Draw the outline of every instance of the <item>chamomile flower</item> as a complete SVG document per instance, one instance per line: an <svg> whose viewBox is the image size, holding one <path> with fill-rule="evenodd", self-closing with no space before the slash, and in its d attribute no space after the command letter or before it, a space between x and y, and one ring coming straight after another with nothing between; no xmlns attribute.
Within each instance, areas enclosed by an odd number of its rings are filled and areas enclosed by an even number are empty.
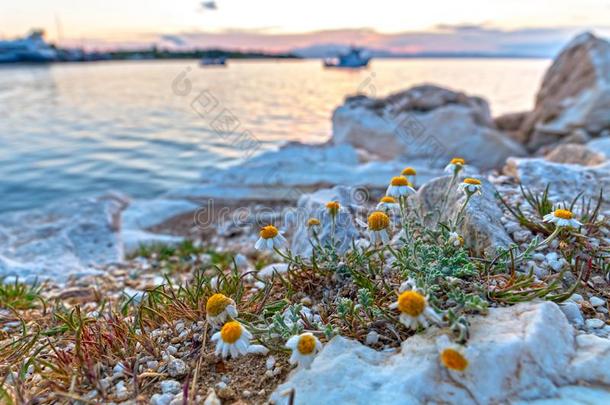
<svg viewBox="0 0 610 405"><path fill-rule="evenodd" d="M341 207L340 203L336 201L331 201L326 204L326 206L327 210L330 216L334 218L339 212Z"/></svg>
<svg viewBox="0 0 610 405"><path fill-rule="evenodd" d="M316 218L310 218L307 222L307 227L309 228L316 227L321 225L320 221Z"/></svg>
<svg viewBox="0 0 610 405"><path fill-rule="evenodd" d="M398 176L392 178L389 186L386 193L388 196L396 198L404 196L408 196L410 194L414 194L415 190L413 189L411 184L406 177L402 176Z"/></svg>
<svg viewBox="0 0 610 405"><path fill-rule="evenodd" d="M236 321L231 321L224 324L220 331L214 334L211 339L212 341L216 342L216 347L215 354L225 358L229 355L234 358L248 353L250 346L250 339L252 338L252 334L244 328L242 324Z"/></svg>
<svg viewBox="0 0 610 405"><path fill-rule="evenodd" d="M305 368L309 368L316 355L322 348L322 343L311 333L308 332L293 336L286 342L286 347L293 351L289 360L290 364L297 364L301 367Z"/></svg>
<svg viewBox="0 0 610 405"><path fill-rule="evenodd" d="M384 244L389 243L389 236L387 230L389 228L390 222L389 216L380 211L375 211L369 215L367 224L370 236L371 241L374 245L378 241Z"/></svg>
<svg viewBox="0 0 610 405"><path fill-rule="evenodd" d="M543 217L544 222L549 222L554 224L559 227L568 227L577 228L583 225L578 220L574 219L574 215L571 211L564 209L556 209L553 213L548 214Z"/></svg>
<svg viewBox="0 0 610 405"><path fill-rule="evenodd" d="M451 342L447 336L443 335L437 339L437 345L439 352L439 361L449 371L461 373L467 369L469 365L465 347Z"/></svg>
<svg viewBox="0 0 610 405"><path fill-rule="evenodd" d="M411 167L406 167L401 173L401 175L407 177L407 178L410 176L416 176L417 173L415 169Z"/></svg>
<svg viewBox="0 0 610 405"><path fill-rule="evenodd" d="M260 230L259 235L260 236L255 245L255 249L260 250L272 250L280 247L286 243L286 239L282 236L276 227L272 225L267 225Z"/></svg>
<svg viewBox="0 0 610 405"><path fill-rule="evenodd" d="M445 168L445 172L447 172L456 175L462 170L465 165L465 160L462 158L454 157L450 162Z"/></svg>
<svg viewBox="0 0 610 405"><path fill-rule="evenodd" d="M428 304L426 297L414 290L408 290L401 293L398 298L397 301L390 305L390 309L398 309L400 312L399 320L407 327L413 329L417 329L418 325L422 325L424 327L428 327L430 323L440 324L441 320L439 316Z"/></svg>
<svg viewBox="0 0 610 405"><path fill-rule="evenodd" d="M211 324L215 327L219 327L226 322L227 317L236 318L238 313L235 302L230 298L223 294L217 293L208 298L206 305L206 317L210 324Z"/></svg>
<svg viewBox="0 0 610 405"><path fill-rule="evenodd" d="M466 194L471 195L475 194L476 193L480 194L481 192L482 185L481 181L475 178L465 178L461 184L459 186Z"/></svg>
<svg viewBox="0 0 610 405"><path fill-rule="evenodd" d="M450 232L449 235L448 242L455 247L459 247L463 245L464 243L464 238L461 236L456 232Z"/></svg>
<svg viewBox="0 0 610 405"><path fill-rule="evenodd" d="M394 198L390 196L385 196L380 199L380 201L377 206L377 210L393 211L399 208L399 205L395 198Z"/></svg>

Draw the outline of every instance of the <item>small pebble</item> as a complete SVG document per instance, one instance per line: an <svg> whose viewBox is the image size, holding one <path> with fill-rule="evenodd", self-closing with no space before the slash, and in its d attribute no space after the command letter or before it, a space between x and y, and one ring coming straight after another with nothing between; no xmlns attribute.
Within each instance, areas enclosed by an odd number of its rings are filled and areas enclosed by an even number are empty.
<svg viewBox="0 0 610 405"><path fill-rule="evenodd" d="M152 396L150 400L150 405L169 405L173 399L174 398L174 394L169 393L165 394L158 394L159 393L152 395Z"/></svg>
<svg viewBox="0 0 610 405"><path fill-rule="evenodd" d="M275 364L276 364L276 360L274 356L269 356L266 360L266 366L267 370L272 370Z"/></svg>
<svg viewBox="0 0 610 405"><path fill-rule="evenodd" d="M146 362L146 366L148 369L155 370L158 368L158 361L154 360L151 360Z"/></svg>
<svg viewBox="0 0 610 405"><path fill-rule="evenodd" d="M605 300L595 296L592 296L589 301L593 307L597 307L605 305Z"/></svg>
<svg viewBox="0 0 610 405"><path fill-rule="evenodd" d="M178 381L174 380L163 380L165 381L161 381L160 386L162 393L165 394L169 393L173 394L177 394L182 391L182 386Z"/></svg>
<svg viewBox="0 0 610 405"><path fill-rule="evenodd" d="M221 405L221 402L216 393L211 387L208 391L207 397L203 403L203 405Z"/></svg>
<svg viewBox="0 0 610 405"><path fill-rule="evenodd" d="M187 367L183 360L173 358L168 362L167 366L167 370L168 372L171 377L181 377L187 374Z"/></svg>
<svg viewBox="0 0 610 405"><path fill-rule="evenodd" d="M597 318L593 318L591 319L587 319L585 322L587 329L599 329L603 327L604 327L605 324L603 320Z"/></svg>
<svg viewBox="0 0 610 405"><path fill-rule="evenodd" d="M116 384L115 389L115 393L116 397L120 400L122 400L126 399L129 395L129 393L125 385L125 382L121 380Z"/></svg>
<svg viewBox="0 0 610 405"><path fill-rule="evenodd" d="M376 344L379 340L379 334L375 331L373 330L368 333L366 337L365 343L370 346Z"/></svg>

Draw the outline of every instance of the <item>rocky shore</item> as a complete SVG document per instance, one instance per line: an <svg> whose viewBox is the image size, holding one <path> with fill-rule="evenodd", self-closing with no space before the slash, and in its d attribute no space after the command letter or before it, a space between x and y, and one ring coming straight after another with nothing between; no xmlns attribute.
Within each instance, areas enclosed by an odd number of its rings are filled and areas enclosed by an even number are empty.
<svg viewBox="0 0 610 405"><path fill-rule="evenodd" d="M0 403L139 403L162 404L203 403L452 403L610 403L610 199L610 42L584 33L568 43L544 76L533 110L493 118L485 99L426 83L381 99L351 95L333 114L333 137L324 145L289 144L230 168L205 173L205 182L175 190L151 200L134 200L116 193L1 217L0 229ZM207 305L213 293L222 293L236 302L240 320L263 348L257 352L229 360L216 355ZM421 292L441 320L410 332L388 308L405 291ZM310 330L323 346L309 367L292 368L284 339ZM388 182L402 173L412 193L386 211L377 204L388 190ZM255 249L261 227L270 224L288 239L285 250L262 252ZM449 339L468 365L460 370L440 361ZM567 215L581 226L549 225L548 215ZM380 247L370 237L376 226L390 234L388 244ZM371 211L385 212L393 228L372 222ZM462 164L446 167L457 156L466 162ZM338 202L338 211L329 210L328 202Z"/></svg>

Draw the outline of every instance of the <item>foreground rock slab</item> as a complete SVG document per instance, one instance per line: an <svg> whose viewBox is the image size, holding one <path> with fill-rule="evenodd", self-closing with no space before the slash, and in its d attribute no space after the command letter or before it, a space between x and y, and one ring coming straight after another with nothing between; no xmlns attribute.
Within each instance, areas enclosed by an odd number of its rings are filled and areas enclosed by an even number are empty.
<svg viewBox="0 0 610 405"><path fill-rule="evenodd" d="M364 208L362 204L367 195L359 193L359 190L350 187L338 186L331 189L323 189L311 194L304 195L299 199L296 212L294 237L292 238L291 249L293 254L305 257L310 257L313 249L312 243L314 243L311 232L307 226L307 219L316 218L322 223L317 232L319 241L322 246L330 244L333 240L337 250L341 255L351 247L352 240L356 239L359 235L354 218ZM330 201L338 201L342 207L335 219L334 235L333 232L332 220L325 206Z"/></svg>
<svg viewBox="0 0 610 405"><path fill-rule="evenodd" d="M68 275L89 273L100 266L123 260L123 246L120 239L120 214L128 202L122 197L117 195L110 195L97 198L83 199L50 205L43 209L5 214L0 220L0 276L15 276L23 280L44 279L64 280Z"/></svg>
<svg viewBox="0 0 610 405"><path fill-rule="evenodd" d="M561 202L570 203L581 191L585 198L598 200L600 189L604 190L602 206L606 209L610 207L610 201L608 195L610 188L610 162L590 167L572 164L562 164L547 161L543 159L512 158L507 161L504 171L509 175L513 176L526 188L539 192L543 191L548 183L550 186L549 195L556 203Z"/></svg>
<svg viewBox="0 0 610 405"><path fill-rule="evenodd" d="M481 178L482 184L482 195L474 195L464 211L464 219L457 232L464 238L466 245L479 253L486 253L493 256L498 248L506 248L513 242L501 222L502 213L495 196L497 192L494 186L487 179ZM451 175L432 180L421 187L417 193L417 202L422 216L430 221L437 221L440 215L441 221L445 223L455 220L455 216L460 210L465 201L466 197L456 184L448 195L446 205L442 213L438 211L442 209L442 201L445 197L451 180Z"/></svg>
<svg viewBox="0 0 610 405"><path fill-rule="evenodd" d="M574 336L574 331L556 304L548 302L520 304L512 307L491 309L488 316L471 318L471 338L465 353L470 363L465 373L449 371L439 364L437 339L441 331L435 328L405 340L398 354L378 352L357 342L336 336L314 360L310 370L294 370L286 382L277 388L270 398L277 404L288 404L287 393L294 389L296 404L329 403L344 404L423 404L427 403L470 404L504 403L510 401L524 403L541 403L545 400L579 401L585 397L592 403L606 403L610 398L610 376L607 372L610 362L610 341L590 335Z"/></svg>

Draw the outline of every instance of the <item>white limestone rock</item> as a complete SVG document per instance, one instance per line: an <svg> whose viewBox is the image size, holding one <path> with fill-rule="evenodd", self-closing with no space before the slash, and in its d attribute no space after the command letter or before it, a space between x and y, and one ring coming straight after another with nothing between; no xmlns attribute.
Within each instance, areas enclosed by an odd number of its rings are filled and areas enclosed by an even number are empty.
<svg viewBox="0 0 610 405"><path fill-rule="evenodd" d="M88 274L95 271L100 266L121 261L124 254L120 236L121 221L120 214L128 202L120 195L113 194L96 198L87 198L53 204L41 209L4 214L0 219L0 276L17 276L23 280L42 279L51 278L60 281L65 280L70 275Z"/></svg>
<svg viewBox="0 0 610 405"><path fill-rule="evenodd" d="M471 164L481 169L489 169L502 166L508 156L523 156L525 152L521 145L499 131L492 120L487 102L479 97L471 97L461 93L431 85L422 85L391 95L384 99L373 99L363 96L349 97L343 105L337 108L333 115L333 136L331 142L336 145L348 145L365 150L381 159L402 159L403 161L422 160L426 162L425 166L441 168L454 156L463 157Z"/></svg>
<svg viewBox="0 0 610 405"><path fill-rule="evenodd" d="M442 331L434 328L405 340L399 353L386 353L378 352L357 342L337 336L328 343L314 361L311 368L293 371L286 381L275 390L270 399L277 404L288 404L287 391L295 389L295 404L328 403L375 404L410 404L443 403L460 405L509 402L541 403L545 400L576 400L586 397L598 402L610 396L610 376L607 372L610 360L610 341L588 335L574 336L574 331L556 305L549 302L523 303L507 308L492 308L486 317L471 318L471 337L466 351L470 365L464 373L450 372L438 363L439 349L435 341Z"/></svg>
<svg viewBox="0 0 610 405"><path fill-rule="evenodd" d="M604 155L606 159L610 160L610 137L604 137L602 138L594 139L587 143L587 147L591 150Z"/></svg>
<svg viewBox="0 0 610 405"><path fill-rule="evenodd" d="M513 242L507 232L501 221L503 213L495 199L496 188L485 178L479 178L482 182L482 194L473 196L464 211L464 219L458 230L459 234L464 238L466 245L481 253L485 252L492 255L500 248L506 248ZM423 185L417 192L417 203L422 216L434 222L438 218L441 202L451 181L451 176L437 178ZM449 220L453 220L461 208L466 197L463 191L458 188L459 181L448 195L446 207L441 215L441 220L447 224Z"/></svg>
<svg viewBox="0 0 610 405"><path fill-rule="evenodd" d="M153 232L148 229L158 226L171 219L181 215L196 211L200 206L188 200L159 198L148 200L138 200L131 202L127 208L123 211L122 220L123 220L122 237L126 254L130 254L137 251L141 246L166 245L175 246L182 242L184 238L177 236Z"/></svg>
<svg viewBox="0 0 610 405"><path fill-rule="evenodd" d="M267 152L235 166L224 169L209 168L204 175L204 183L196 185L183 187L166 193L167 198L246 200L281 201L296 201L304 194L313 192L321 187L329 187L340 185L378 189L385 187L391 178L402 171L406 164L404 161L380 161L360 162L357 149L349 145L310 145L295 143L290 143L275 151ZM418 169L418 181L423 182L442 173L441 169L428 167L425 161L409 161L409 165Z"/></svg>
<svg viewBox="0 0 610 405"><path fill-rule="evenodd" d="M569 164L564 164L549 162L543 159L515 158L509 158L503 172L515 177L525 187L538 192L544 191L545 187L550 183L549 196L556 202L571 202L579 192L583 192L584 197L598 199L601 187L605 191L610 189L610 162L591 167ZM610 203L607 191L603 197L603 205L607 207Z"/></svg>
<svg viewBox="0 0 610 405"><path fill-rule="evenodd" d="M348 250L353 242L359 235L354 218L356 213L362 209L363 198L367 198L366 194L361 195L358 190L350 187L338 186L331 189L323 189L311 194L302 195L297 204L297 218L291 244L292 254L308 257L312 254L312 239L307 224L308 218L316 218L322 223L317 232L319 240L323 246L330 242L334 239L337 252L342 253ZM331 218L325 206L329 201L338 201L342 207L335 220L334 237L332 231L332 223Z"/></svg>
<svg viewBox="0 0 610 405"><path fill-rule="evenodd" d="M289 267L287 263L275 263L267 265L258 271L258 277L265 279L271 278L275 273L279 274L283 274L287 272Z"/></svg>
<svg viewBox="0 0 610 405"><path fill-rule="evenodd" d="M598 135L610 127L610 43L589 33L584 33L574 38L561 52L546 73L536 99L535 108L524 121L520 129L531 150L553 143L568 135L577 129L583 129L591 134Z"/></svg>

